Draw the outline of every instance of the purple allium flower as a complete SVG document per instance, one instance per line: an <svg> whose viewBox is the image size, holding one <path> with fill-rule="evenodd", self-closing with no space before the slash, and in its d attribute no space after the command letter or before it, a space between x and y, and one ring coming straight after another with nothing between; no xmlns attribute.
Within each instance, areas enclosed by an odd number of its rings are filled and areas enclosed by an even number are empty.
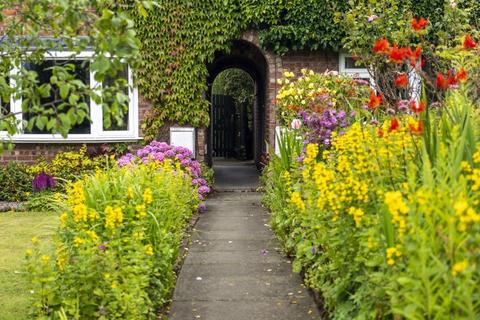
<svg viewBox="0 0 480 320"><path fill-rule="evenodd" d="M135 158L135 156L133 154L129 153L121 157L118 161L118 165L121 167L123 167L133 162Z"/></svg>
<svg viewBox="0 0 480 320"><path fill-rule="evenodd" d="M34 192L38 192L52 188L56 187L56 182L53 176L49 175L44 172L41 172L41 173L35 176L32 182L32 187Z"/></svg>
<svg viewBox="0 0 480 320"><path fill-rule="evenodd" d="M204 213L207 209L207 207L205 203L201 203L199 206L198 210L200 213Z"/></svg>
<svg viewBox="0 0 480 320"><path fill-rule="evenodd" d="M166 156L170 158L173 158L175 156L175 152L174 151L170 149L171 150L167 150L165 153Z"/></svg>
<svg viewBox="0 0 480 320"><path fill-rule="evenodd" d="M201 186L200 188L199 186L198 192L201 194L206 194L210 193L210 188L207 186Z"/></svg>

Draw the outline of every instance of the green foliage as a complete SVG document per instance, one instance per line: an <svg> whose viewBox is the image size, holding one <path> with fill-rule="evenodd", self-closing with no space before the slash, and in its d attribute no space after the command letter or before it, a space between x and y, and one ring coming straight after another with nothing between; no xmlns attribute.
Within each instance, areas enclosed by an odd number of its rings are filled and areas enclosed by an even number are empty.
<svg viewBox="0 0 480 320"><path fill-rule="evenodd" d="M20 66L26 62L39 64L45 60L45 54L49 51L71 51L70 61L76 60L80 52L89 50L93 52L89 69L95 74L96 81L102 82L108 77L114 77L125 68L125 63L135 66L138 59L139 42L136 37L132 22L125 13L117 12L107 9L110 1L96 0L62 0L58 1L46 0L5 0L0 5L0 22L4 27L0 44L1 59L0 68L0 89L2 93L0 105L0 130L5 131L12 135L25 128L29 129L36 128L66 136L71 128L89 119L89 107L85 101L91 99L106 110L106 121L122 119L128 99L124 93L125 83L121 79L99 88L93 88L75 75L75 66L70 63L63 65L58 64L51 69L52 75L47 83L39 84L37 72L21 68L19 73L12 74L11 70ZM10 102L11 97L17 100L22 99L22 111L31 115L27 123L23 125L17 121L14 114L2 106ZM46 97L53 98L52 102L43 102ZM15 81L16 87L11 86L8 81Z"/></svg>
<svg viewBox="0 0 480 320"><path fill-rule="evenodd" d="M28 168L28 170L33 176L43 172L52 176L56 179L60 187L60 190L64 190L69 183L83 178L84 176L92 174L99 170L106 168L110 162L114 162L114 158L104 155L91 157L87 155L87 148L84 144L78 151L74 150L61 152L57 153L54 158L50 161L43 159L39 160L33 165Z"/></svg>
<svg viewBox="0 0 480 320"><path fill-rule="evenodd" d="M87 178L72 185L68 193L68 209L61 217L61 226L57 233L56 254L44 256L36 246L28 254L28 272L31 276L34 293L33 316L56 319L63 313L67 318L84 319L154 319L156 311L165 304L175 283L173 267L178 255L178 249L183 237L183 231L198 203L196 192L191 186L191 179L177 174L168 168L152 164L120 169L114 168Z"/></svg>
<svg viewBox="0 0 480 320"><path fill-rule="evenodd" d="M213 84L212 89L212 95L229 95L234 99L237 106L244 104L251 106L253 105L254 92L255 90L253 81L249 74L244 71L240 69L227 69L219 74L216 78Z"/></svg>
<svg viewBox="0 0 480 320"><path fill-rule="evenodd" d="M12 202L23 201L27 199L32 190L32 175L29 171L27 166L16 162L10 162L5 166L0 166L0 201L5 201Z"/></svg>

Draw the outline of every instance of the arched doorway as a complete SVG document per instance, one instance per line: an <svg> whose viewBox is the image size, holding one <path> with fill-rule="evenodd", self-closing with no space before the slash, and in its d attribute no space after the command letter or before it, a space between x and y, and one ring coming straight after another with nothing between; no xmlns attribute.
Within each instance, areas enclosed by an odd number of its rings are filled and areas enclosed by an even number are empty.
<svg viewBox="0 0 480 320"><path fill-rule="evenodd" d="M259 48L250 42L243 40L234 40L231 49L228 53L222 52L218 52L215 56L212 62L207 65L209 76L207 80L208 87L207 98L211 103L210 122L210 127L207 132L207 142L206 159L210 166L214 164L215 159L222 158L227 158L241 160L252 160L258 167L260 163L261 157L266 148L265 141L265 115L267 64L265 57ZM250 120L247 112L247 123L248 130L245 130L245 137L237 137L242 134L239 130L235 130L236 137L228 136L226 143L231 143L234 145L228 145L226 150L219 150L220 140L227 138L218 136L223 133L222 129L229 129L233 122L231 115L233 110L230 106L230 118L228 111L215 109L215 105L232 103L227 98L217 97L220 95L215 95L213 89L215 80L225 72L225 71L240 70L248 74L253 83L253 97L251 101ZM244 143L245 151L245 158L237 156L243 153L242 148ZM237 112L237 122L239 121ZM226 99L222 103L222 99Z"/></svg>
<svg viewBox="0 0 480 320"><path fill-rule="evenodd" d="M254 160L254 113L255 83L249 74L241 69L235 68L231 68L220 72L213 82L211 105L212 110L211 115L212 127L211 131L212 137L212 152L213 162L216 159L246 161Z"/></svg>

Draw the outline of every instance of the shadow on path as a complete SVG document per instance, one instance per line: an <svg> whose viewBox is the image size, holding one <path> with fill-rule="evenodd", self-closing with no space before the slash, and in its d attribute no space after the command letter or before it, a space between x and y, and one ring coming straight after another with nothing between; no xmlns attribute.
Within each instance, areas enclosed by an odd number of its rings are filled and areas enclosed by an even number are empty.
<svg viewBox="0 0 480 320"><path fill-rule="evenodd" d="M217 191L255 191L259 186L259 176L260 174L253 162L227 161L215 161L213 167L215 174L215 184L214 189Z"/></svg>

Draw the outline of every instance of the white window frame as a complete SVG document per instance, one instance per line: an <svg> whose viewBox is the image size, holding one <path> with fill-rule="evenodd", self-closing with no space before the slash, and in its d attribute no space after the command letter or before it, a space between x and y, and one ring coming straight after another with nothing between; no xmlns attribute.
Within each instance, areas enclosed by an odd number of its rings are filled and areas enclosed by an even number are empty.
<svg viewBox="0 0 480 320"><path fill-rule="evenodd" d="M350 76L354 78L356 78L369 79L370 85L373 89L375 87L375 83L373 78L369 72L367 68L346 68L345 66L346 58L350 58L354 55L346 53L343 52L339 53L339 73L342 74Z"/></svg>
<svg viewBox="0 0 480 320"><path fill-rule="evenodd" d="M130 67L128 67L129 103L128 126L128 130L118 131L110 131L103 129L103 113L102 106L90 99L90 117L92 122L90 124L90 134L69 134L66 139L59 134L31 134L20 132L10 137L7 132L0 131L0 138L9 139L16 143L50 143L66 143L105 142L118 142L137 141L142 139L139 136L139 120L138 97L138 89L133 86L133 73ZM85 51L78 54L67 51L56 51L45 53L45 60L63 59L88 60L93 57L93 52L89 51ZM16 117L20 122L23 120L22 107L22 99L16 99L12 96L10 104L12 113L16 113ZM102 84L94 79L94 73L90 70L90 88L99 88ZM14 88L16 84L10 77L10 85ZM13 74L17 73L20 69L16 68L12 70Z"/></svg>

